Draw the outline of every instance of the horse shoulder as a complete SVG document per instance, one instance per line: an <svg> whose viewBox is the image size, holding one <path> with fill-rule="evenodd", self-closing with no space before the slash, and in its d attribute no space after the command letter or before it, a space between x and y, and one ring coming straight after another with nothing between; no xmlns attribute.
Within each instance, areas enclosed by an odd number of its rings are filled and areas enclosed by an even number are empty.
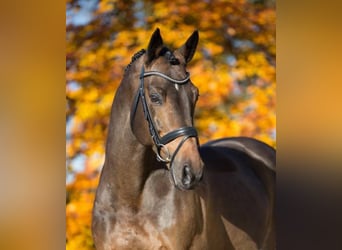
<svg viewBox="0 0 342 250"><path fill-rule="evenodd" d="M234 138L226 138L208 142L200 148L201 156L205 164L205 169L204 176L207 183L207 203L211 206L208 213L215 214L220 214L228 234L232 241L232 245L238 249L256 249L265 245L265 235L271 234L274 217L273 209L274 205L275 179L275 150L269 146L257 140L243 137L238 137Z"/></svg>
<svg viewBox="0 0 342 250"><path fill-rule="evenodd" d="M201 156L206 165L208 172L221 172L225 173L230 172L237 172L243 170L245 167L245 172L249 170L253 172L256 177L261 181L270 199L273 199L275 186L276 164L276 153L273 148L262 142L251 138L243 137L235 137L231 138L227 138L211 141L203 145L200 149Z"/></svg>
<svg viewBox="0 0 342 250"><path fill-rule="evenodd" d="M276 159L276 154L275 149L264 143L258 140L252 138L246 137L232 137L230 138L224 138L207 142L206 144L202 145L201 150L205 152L200 155L207 158L208 150L210 155L214 151L218 151L216 157L218 154L218 152L221 153L220 158L227 158L224 151L230 149L236 150L244 153L250 157L259 161L265 165L265 167L269 168L270 170L275 171L276 167L275 161Z"/></svg>

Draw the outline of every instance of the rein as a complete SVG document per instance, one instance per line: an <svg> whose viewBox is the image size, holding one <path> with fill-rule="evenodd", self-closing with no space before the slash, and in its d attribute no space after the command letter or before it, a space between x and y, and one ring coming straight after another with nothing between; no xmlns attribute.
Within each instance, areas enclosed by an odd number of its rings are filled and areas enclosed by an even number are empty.
<svg viewBox="0 0 342 250"><path fill-rule="evenodd" d="M140 85L134 100L132 108L130 120L131 122L131 127L133 130L133 122L135 114L136 113L139 101L141 100L142 105L145 119L147 120L149 127L150 134L157 149L157 160L166 163L170 163L170 168L172 172L172 164L175 157L179 150L186 140L192 137L196 137L198 144L197 132L195 128L191 126L182 127L170 132L160 138L154 122L152 118L147 104L146 99L144 88L144 78L150 76L158 76L163 78L175 84L185 84L190 80L190 75L187 71L187 76L181 80L177 80L157 71L151 71L145 72L144 65L141 70L140 77ZM172 156L169 151L165 145L172 141L181 136L185 136L178 145L175 151ZM160 152L163 147L166 150L167 154L166 158L161 157ZM173 174L172 175L175 181Z"/></svg>

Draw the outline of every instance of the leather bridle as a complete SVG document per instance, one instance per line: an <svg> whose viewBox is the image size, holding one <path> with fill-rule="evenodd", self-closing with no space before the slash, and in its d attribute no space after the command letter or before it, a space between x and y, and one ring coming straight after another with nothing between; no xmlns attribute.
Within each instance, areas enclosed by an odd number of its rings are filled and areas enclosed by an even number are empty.
<svg viewBox="0 0 342 250"><path fill-rule="evenodd" d="M144 65L141 70L140 77L140 83L139 88L135 96L134 101L132 107L130 120L132 131L133 129L133 122L135 114L137 110L139 101L141 100L142 105L145 119L147 120L149 127L150 134L157 149L157 160L166 163L170 163L170 167L172 171L172 164L175 157L179 150L182 146L186 140L192 137L196 137L197 145L198 141L197 132L195 128L191 126L182 127L170 132L160 138L154 122L152 118L147 104L146 99L144 88L144 78L151 76L158 76L163 78L175 84L185 84L190 80L190 75L187 71L187 76L181 80L177 80L157 71L151 71L145 72ZM183 136L183 138L178 145L172 156L169 151L165 145L178 138ZM167 155L165 159L159 154L162 148L166 149Z"/></svg>

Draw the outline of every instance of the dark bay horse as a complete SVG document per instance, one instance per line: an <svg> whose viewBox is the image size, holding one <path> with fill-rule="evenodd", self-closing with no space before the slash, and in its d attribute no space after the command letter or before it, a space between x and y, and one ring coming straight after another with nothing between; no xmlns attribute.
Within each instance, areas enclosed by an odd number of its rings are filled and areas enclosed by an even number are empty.
<svg viewBox="0 0 342 250"><path fill-rule="evenodd" d="M95 199L93 212L92 231L95 245L98 250L128 249L210 250L233 249L275 249L274 215L275 191L275 150L260 141L248 138L226 138L210 142L199 147L197 133L193 125L193 114L198 95L198 90L191 81L186 66L194 55L198 41L198 34L196 30L178 50L171 51L164 45L158 28L151 37L147 51L142 50L134 55L131 62L127 67L122 81L117 91L113 104L106 148L106 157Z"/></svg>

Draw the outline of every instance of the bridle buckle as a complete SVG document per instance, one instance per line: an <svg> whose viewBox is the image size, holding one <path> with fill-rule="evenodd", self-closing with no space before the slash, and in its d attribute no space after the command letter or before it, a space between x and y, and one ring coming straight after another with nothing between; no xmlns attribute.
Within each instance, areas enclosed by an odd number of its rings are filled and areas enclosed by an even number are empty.
<svg viewBox="0 0 342 250"><path fill-rule="evenodd" d="M159 144L155 146L157 146L157 160L160 162L166 163L170 163L171 159L171 155L168 148L163 144ZM165 157L164 159L160 154L162 148L164 148L167 153L166 159Z"/></svg>

